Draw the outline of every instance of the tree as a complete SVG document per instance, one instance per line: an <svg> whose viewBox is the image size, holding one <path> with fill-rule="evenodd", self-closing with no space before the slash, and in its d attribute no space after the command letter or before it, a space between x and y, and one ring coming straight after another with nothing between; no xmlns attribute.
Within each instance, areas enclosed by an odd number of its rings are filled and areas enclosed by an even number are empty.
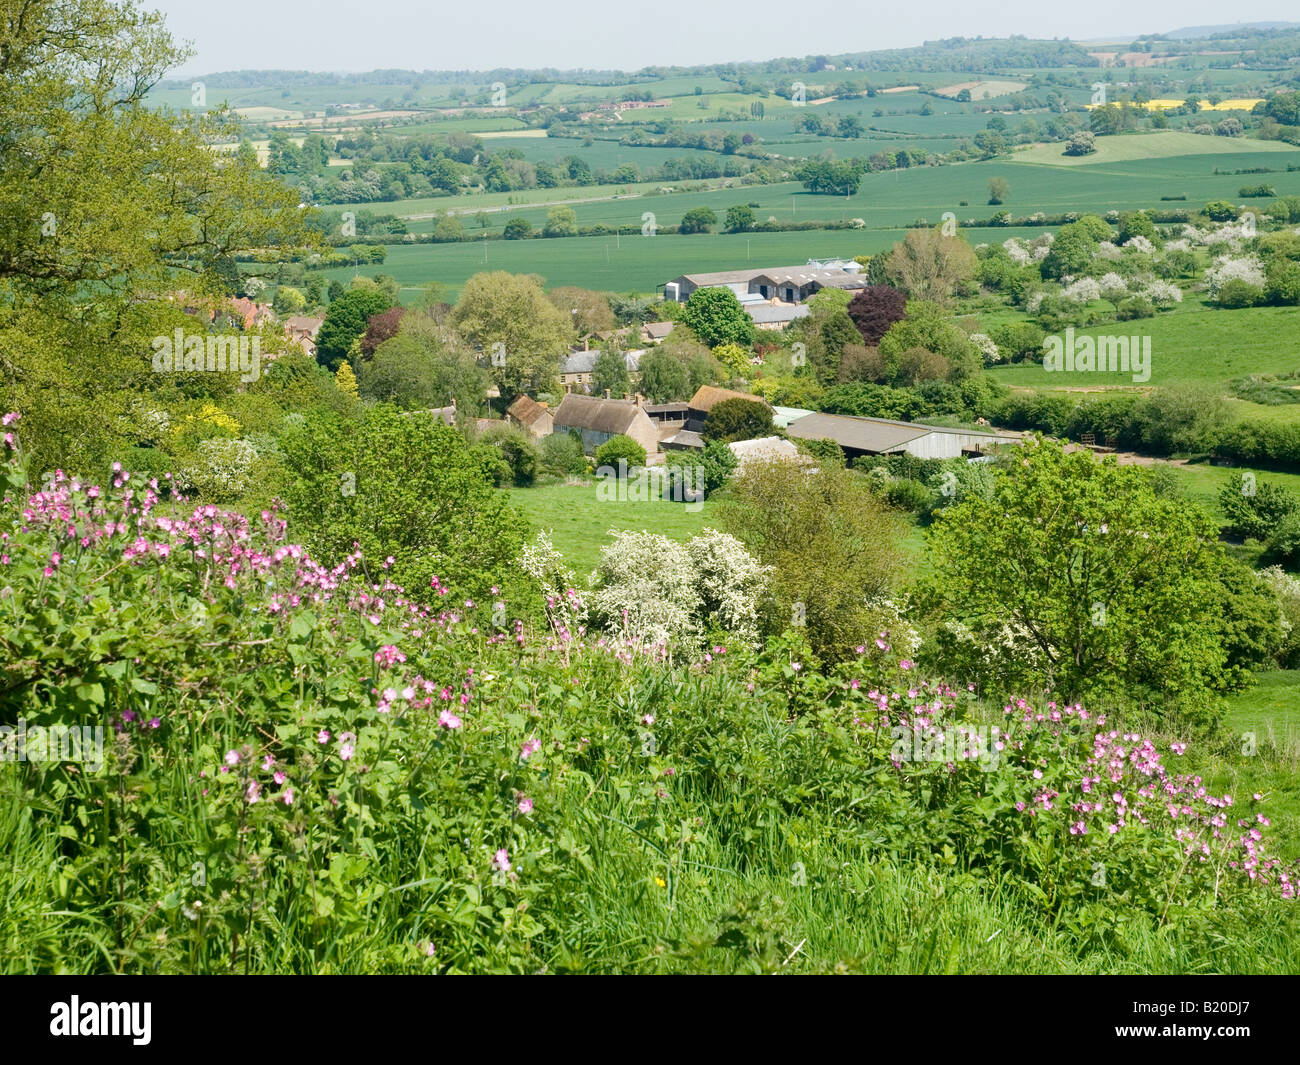
<svg viewBox="0 0 1300 1065"><path fill-rule="evenodd" d="M988 204L993 205L1001 205L1009 194L1010 190L1009 182L1004 178L995 176L988 181Z"/></svg>
<svg viewBox="0 0 1300 1065"><path fill-rule="evenodd" d="M441 408L455 404L459 417L470 418L481 412L490 378L486 370L479 366L473 353L457 342L451 331L430 314L413 312L406 315L396 336L380 344L371 358L360 362L359 391L365 398L391 403L406 409Z"/></svg>
<svg viewBox="0 0 1300 1065"><path fill-rule="evenodd" d="M506 223L503 233L504 239L509 240L526 239L532 236L533 228L531 224L526 218L515 218Z"/></svg>
<svg viewBox="0 0 1300 1065"><path fill-rule="evenodd" d="M894 246L885 267L891 282L904 290L910 299L922 299L942 303L949 300L958 284L974 276L978 264L973 250L962 236L944 236L939 228L910 230L903 241Z"/></svg>
<svg viewBox="0 0 1300 1065"><path fill-rule="evenodd" d="M847 313L861 336L863 343L873 346L877 345L892 325L906 316L906 295L901 291L889 285L870 285L856 292L847 307Z"/></svg>
<svg viewBox="0 0 1300 1065"><path fill-rule="evenodd" d="M1078 131L1070 137L1063 154L1070 156L1083 156L1096 152L1095 136L1089 131Z"/></svg>
<svg viewBox="0 0 1300 1065"><path fill-rule="evenodd" d="M407 310L399 305L371 316L367 322L365 330L361 337L361 352L367 357L372 356L379 345L396 335Z"/></svg>
<svg viewBox="0 0 1300 1065"><path fill-rule="evenodd" d="M1048 254L1043 260L1040 267L1043 278L1058 278L1068 275L1075 275L1085 270L1099 248L1099 240L1092 229L1080 220L1063 226L1059 230Z"/></svg>
<svg viewBox="0 0 1300 1065"><path fill-rule="evenodd" d="M451 316L452 324L466 341L479 347L491 364L491 371L507 403L520 393L552 391L555 387L560 360L567 351L573 335L571 316L560 311L547 299L536 277L497 271L477 274L468 279Z"/></svg>
<svg viewBox="0 0 1300 1065"><path fill-rule="evenodd" d="M625 356L619 351L613 348L607 348L600 352L593 367L591 384L593 393L600 395L607 391L614 397L620 397L631 392L632 386L631 379L627 369Z"/></svg>
<svg viewBox="0 0 1300 1065"><path fill-rule="evenodd" d="M477 437L478 443L493 447L500 452L509 476L509 483L517 487L526 487L534 483L540 458L537 446L526 432L518 426L504 422L497 422Z"/></svg>
<svg viewBox="0 0 1300 1065"><path fill-rule="evenodd" d="M756 217L753 209L747 205L733 205L727 209L725 220L725 228L730 232L745 232L753 229L756 224Z"/></svg>
<svg viewBox="0 0 1300 1065"><path fill-rule="evenodd" d="M565 205L558 205L548 210L542 236L549 237L564 237L576 235L577 231L577 216L573 208Z"/></svg>
<svg viewBox="0 0 1300 1065"><path fill-rule="evenodd" d="M1125 244L1136 237L1140 236L1154 242L1160 238L1155 225L1147 211L1124 212L1120 218L1118 240L1119 244Z"/></svg>
<svg viewBox="0 0 1300 1065"><path fill-rule="evenodd" d="M316 356L321 365L332 372L347 355L354 341L358 340L366 330L369 319L389 309L393 304L386 295L376 290L352 289L331 303L316 338Z"/></svg>
<svg viewBox="0 0 1300 1065"><path fill-rule="evenodd" d="M711 232L712 226L718 222L716 214L711 208L700 206L688 210L683 217L679 228L681 233L685 234L706 233Z"/></svg>
<svg viewBox="0 0 1300 1065"><path fill-rule="evenodd" d="M864 478L833 463L819 463L814 470L790 461L753 461L732 478L728 496L718 503L722 523L765 565L772 567L770 594L762 603L761 620L765 632L778 633L792 626L802 631L821 660L831 662L852 658L857 646L871 642L891 623L885 619L895 613L884 603L892 592L903 559L898 548L904 525L873 496Z"/></svg>
<svg viewBox="0 0 1300 1065"><path fill-rule="evenodd" d="M703 434L706 441L719 441L724 443L770 436L774 430L772 411L768 405L759 401L736 397L721 401L713 406L705 423Z"/></svg>
<svg viewBox="0 0 1300 1065"><path fill-rule="evenodd" d="M513 567L523 543L525 523L488 476L464 436L438 419L421 413L403 415L384 405L368 409L358 422L344 423L312 412L301 425L288 427L281 440L285 464L295 476L288 494L290 526L296 542L306 545L317 559L331 566L340 562L358 546L377 580L384 560L391 555L398 561L384 576L402 585L416 601L437 601L429 585L434 576L454 579L457 587L480 599Z"/></svg>
<svg viewBox="0 0 1300 1065"><path fill-rule="evenodd" d="M879 351L885 368L887 384L911 385L923 380L944 379L958 381L978 374L982 366L982 356L970 340L968 334L953 323L938 304L924 301L910 301L907 306L907 317L893 324L880 342Z"/></svg>
<svg viewBox="0 0 1300 1065"><path fill-rule="evenodd" d="M294 287L282 284L277 290L272 305L276 314L283 316L293 315L301 311L306 306L306 299L302 291Z"/></svg>
<svg viewBox="0 0 1300 1065"><path fill-rule="evenodd" d="M646 352L641 358L639 366L641 392L653 403L660 403L687 400L692 393L690 372L685 362L661 346Z"/></svg>
<svg viewBox="0 0 1300 1065"><path fill-rule="evenodd" d="M1012 692L1052 692L1067 700L1120 700L1160 712L1184 702L1195 704L1221 679L1226 656L1218 643L1211 594L1218 569L1214 532L1203 512L1175 498L1156 496L1144 472L1080 451L1067 454L1061 444L1038 439L1000 468L991 499L975 497L941 512L929 534L934 571L922 579L924 602L961 627L946 630L968 636L941 643L937 663L978 668L981 647ZM976 653L960 662L963 641Z"/></svg>
<svg viewBox="0 0 1300 1065"><path fill-rule="evenodd" d="M735 343L747 348L753 344L756 334L755 326L731 289L716 287L703 287L695 290L688 299L681 315L681 322L688 326L709 349L724 343Z"/></svg>
<svg viewBox="0 0 1300 1065"><path fill-rule="evenodd" d="M335 374L336 383L339 390L353 399L359 398L358 383L355 375L349 363L341 362Z"/></svg>
<svg viewBox="0 0 1300 1065"><path fill-rule="evenodd" d="M548 300L563 314L569 316L577 336L585 336L614 329L616 322L608 297L602 293L574 286L561 286L547 292Z"/></svg>

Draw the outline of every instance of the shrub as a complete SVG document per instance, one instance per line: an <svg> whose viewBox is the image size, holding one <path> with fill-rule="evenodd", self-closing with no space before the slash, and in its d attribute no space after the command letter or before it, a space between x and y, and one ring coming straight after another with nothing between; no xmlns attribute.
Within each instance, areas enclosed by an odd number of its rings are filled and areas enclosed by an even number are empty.
<svg viewBox="0 0 1300 1065"><path fill-rule="evenodd" d="M560 475L578 475L586 472L587 464L581 439L572 434L557 432L543 438L540 447L540 457L543 468L550 472Z"/></svg>
<svg viewBox="0 0 1300 1065"><path fill-rule="evenodd" d="M598 467L606 466L617 469L620 459L625 461L628 469L645 466L646 452L644 447L626 435L618 434L611 437L596 449L595 458Z"/></svg>
<svg viewBox="0 0 1300 1065"><path fill-rule="evenodd" d="M510 483L518 487L528 486L534 483L540 458L537 446L526 432L517 426L505 423L490 427L480 435L479 441L492 446L500 452L509 470Z"/></svg>
<svg viewBox="0 0 1300 1065"><path fill-rule="evenodd" d="M1117 308L1116 317L1121 321L1149 318L1155 316L1155 307L1151 300L1143 295L1135 295L1120 302Z"/></svg>

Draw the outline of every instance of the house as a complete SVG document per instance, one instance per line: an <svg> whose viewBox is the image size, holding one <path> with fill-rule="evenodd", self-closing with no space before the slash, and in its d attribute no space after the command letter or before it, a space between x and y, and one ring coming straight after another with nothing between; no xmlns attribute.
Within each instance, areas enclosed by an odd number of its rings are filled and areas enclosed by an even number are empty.
<svg viewBox="0 0 1300 1065"><path fill-rule="evenodd" d="M910 454L923 459L952 458L982 454L996 445L1014 442L1015 438L1004 434L881 419L813 413L793 421L787 428L788 436L799 439L832 440L840 445L848 460L867 455Z"/></svg>
<svg viewBox="0 0 1300 1065"><path fill-rule="evenodd" d="M316 349L315 339L324 321L323 317L305 316L300 315L288 317L284 324L284 329L291 342L296 343L309 357L315 357Z"/></svg>
<svg viewBox="0 0 1300 1065"><path fill-rule="evenodd" d="M672 331L674 323L669 321L644 323L641 327L640 334L642 342L648 344L657 344L663 341Z"/></svg>
<svg viewBox="0 0 1300 1065"><path fill-rule="evenodd" d="M770 331L785 329L794 321L810 314L809 305L784 303L774 301L769 303L743 303L743 308L753 321L757 329Z"/></svg>
<svg viewBox="0 0 1300 1065"><path fill-rule="evenodd" d="M259 325L275 320L275 316L269 304L259 304L246 297L238 297L227 300L224 313L236 323L240 325L243 330L248 331Z"/></svg>
<svg viewBox="0 0 1300 1065"><path fill-rule="evenodd" d="M603 351L592 348L571 353L562 363L559 376L562 389L566 392L576 391L590 393L593 373L596 363ZM637 349L625 353L624 362L629 375L635 377L639 372L639 363L645 349Z"/></svg>
<svg viewBox="0 0 1300 1065"><path fill-rule="evenodd" d="M296 315L288 318L284 323L285 332L291 340L298 341L305 337L314 341L324 321L323 317Z"/></svg>
<svg viewBox="0 0 1300 1065"><path fill-rule="evenodd" d="M550 435L553 431L553 415L547 404L539 402L525 395L520 395L510 406L507 411L507 421L519 426L535 439Z"/></svg>
<svg viewBox="0 0 1300 1065"><path fill-rule="evenodd" d="M706 444L703 438L698 432L682 429L664 438L660 443L661 448L665 450L702 450Z"/></svg>
<svg viewBox="0 0 1300 1065"><path fill-rule="evenodd" d="M735 456L737 461L735 472L740 473L748 463L782 460L789 461L800 461L800 454L797 446L788 440L775 436L731 442L727 446Z"/></svg>
<svg viewBox="0 0 1300 1065"><path fill-rule="evenodd" d="M766 401L760 397L715 386L701 386L689 402L685 428L694 433L702 432L707 421L709 411L717 404L725 400L734 399L742 399L767 405Z"/></svg>
<svg viewBox="0 0 1300 1065"><path fill-rule="evenodd" d="M659 450L659 435L655 425L647 415L639 400L619 400L598 398L570 392L566 394L553 416L553 431L559 433L577 431L582 439L584 452L591 454L614 435L626 435L645 448L648 455Z"/></svg>

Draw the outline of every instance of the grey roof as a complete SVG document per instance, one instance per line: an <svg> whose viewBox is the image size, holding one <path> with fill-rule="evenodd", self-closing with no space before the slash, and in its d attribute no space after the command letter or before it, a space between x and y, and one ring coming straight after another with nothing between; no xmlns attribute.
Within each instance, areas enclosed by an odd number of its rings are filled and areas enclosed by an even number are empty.
<svg viewBox="0 0 1300 1065"><path fill-rule="evenodd" d="M1005 434L884 419L814 413L792 421L787 427L789 436L807 439L832 439L844 447L881 454L900 450L910 441L932 433L949 434L967 437L983 437L992 442L1008 440Z"/></svg>
<svg viewBox="0 0 1300 1065"><path fill-rule="evenodd" d="M756 324L787 323L809 315L810 309L807 304L778 304L762 303L756 304L744 305L744 310Z"/></svg>
<svg viewBox="0 0 1300 1065"><path fill-rule="evenodd" d="M813 413L812 410L775 405L774 409L773 424L778 428L785 428L798 419Z"/></svg>
<svg viewBox="0 0 1300 1065"><path fill-rule="evenodd" d="M900 450L907 442L926 435L932 430L928 427L905 423L892 423L879 420L819 413L814 413L794 421L787 428L788 436L804 439L828 439L848 448L880 454Z"/></svg>
<svg viewBox="0 0 1300 1065"><path fill-rule="evenodd" d="M704 438L698 433L683 429L671 436L660 441L661 446L672 448L697 448L702 449L704 445Z"/></svg>
<svg viewBox="0 0 1300 1065"><path fill-rule="evenodd" d="M659 404L647 404L643 405L643 409L649 414L686 413L690 408L688 402L671 402Z"/></svg>
<svg viewBox="0 0 1300 1065"><path fill-rule="evenodd" d="M602 353L598 348L571 353L561 366L561 374L588 374L593 372L597 360ZM641 355L645 352L642 348L625 353L624 359L625 365L629 372L637 372Z"/></svg>
<svg viewBox="0 0 1300 1065"><path fill-rule="evenodd" d="M672 330L675 323L668 321L662 322L653 322L647 323L642 327L646 334L653 339L661 339L667 336Z"/></svg>
<svg viewBox="0 0 1300 1065"><path fill-rule="evenodd" d="M643 411L632 401L606 399L569 393L564 398L554 414L553 425L557 431L569 428L587 429L612 435L626 433L638 417L646 417Z"/></svg>

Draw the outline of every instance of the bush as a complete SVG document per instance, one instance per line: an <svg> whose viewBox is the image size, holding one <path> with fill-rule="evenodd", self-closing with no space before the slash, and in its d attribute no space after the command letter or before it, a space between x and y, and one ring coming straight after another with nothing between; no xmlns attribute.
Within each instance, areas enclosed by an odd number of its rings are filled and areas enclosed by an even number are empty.
<svg viewBox="0 0 1300 1065"><path fill-rule="evenodd" d="M1257 483L1253 474L1247 474L1239 481L1228 481L1219 492L1219 504L1226 518L1225 532L1246 539L1265 540L1283 519L1300 511L1300 499L1284 488L1274 483Z"/></svg>
<svg viewBox="0 0 1300 1065"><path fill-rule="evenodd" d="M1228 309L1238 309L1255 305L1261 301L1264 296L1264 289L1244 280L1228 280L1219 287L1216 299L1218 306Z"/></svg>
<svg viewBox="0 0 1300 1065"><path fill-rule="evenodd" d="M543 468L552 473L559 475L581 475L587 470L587 463L581 439L573 434L557 432L543 438L540 447L540 457Z"/></svg>
<svg viewBox="0 0 1300 1065"><path fill-rule="evenodd" d="M526 432L517 426L503 422L488 429L480 435L479 441L494 447L500 452L509 470L510 482L517 487L525 487L534 483L540 458L537 446Z"/></svg>
<svg viewBox="0 0 1300 1065"><path fill-rule="evenodd" d="M645 448L626 435L619 434L611 437L596 449L595 458L598 467L610 467L617 470L619 460L624 460L628 469L645 466L646 454Z"/></svg>
<svg viewBox="0 0 1300 1065"><path fill-rule="evenodd" d="M1150 299L1142 295L1136 295L1121 301L1117 306L1116 316L1118 320L1124 321L1148 318L1153 317L1156 312L1155 306Z"/></svg>

